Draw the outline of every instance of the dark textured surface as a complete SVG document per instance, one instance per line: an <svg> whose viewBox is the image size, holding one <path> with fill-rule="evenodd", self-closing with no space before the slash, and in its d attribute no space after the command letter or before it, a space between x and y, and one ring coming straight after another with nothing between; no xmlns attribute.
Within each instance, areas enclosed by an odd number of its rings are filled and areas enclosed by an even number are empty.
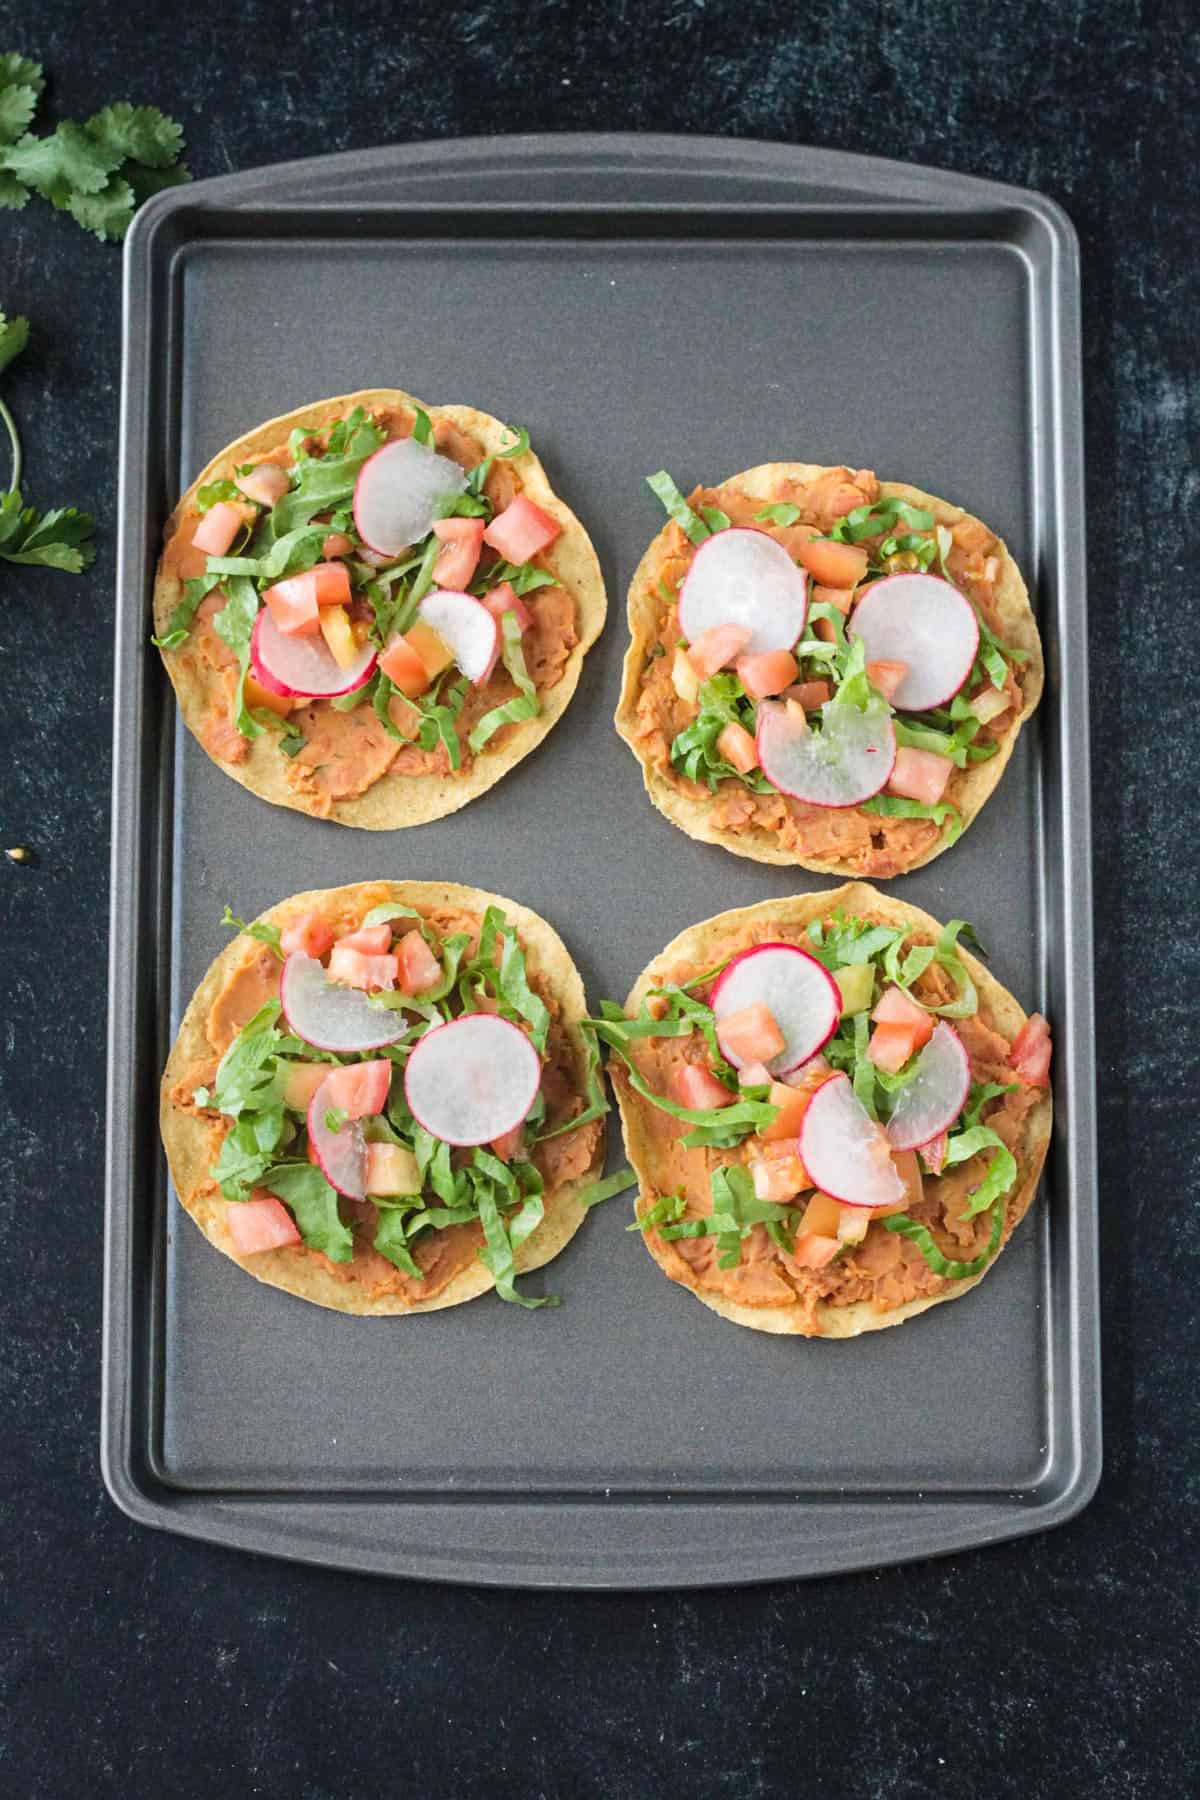
<svg viewBox="0 0 1200 1800"><path fill-rule="evenodd" d="M1195 163L1198 84L1186 10L1162 5L933 7L605 6L311 8L303 15L250 1L237 15L131 18L92 6L0 7L0 46L45 57L54 77L50 111L81 116L119 95L159 103L185 122L196 174L384 140L492 130L635 127L734 132L906 157L1041 187L1067 206L1082 236L1087 353L1102 1152L1104 1212L1107 1476L1089 1512L1055 1535L944 1562L800 1587L648 1599L474 1593L333 1577L143 1533L113 1511L96 1472L110 627L120 257L41 205L0 217L0 304L32 315L36 345L3 381L24 431L30 497L90 506L101 522L101 559L83 582L0 567L0 669L5 677L3 839L37 848L37 868L2 866L0 1249L4 1258L2 1788L20 1795L376 1794L710 1794L1154 1796L1188 1793L1195 1780L1197 1405L1194 1375L1195 1185L1193 973L1196 810L1186 753L1196 740L1188 637L1167 623L1192 619L1197 447ZM927 370L904 371L937 403L937 350ZM955 1371L930 1369L931 1405Z"/></svg>

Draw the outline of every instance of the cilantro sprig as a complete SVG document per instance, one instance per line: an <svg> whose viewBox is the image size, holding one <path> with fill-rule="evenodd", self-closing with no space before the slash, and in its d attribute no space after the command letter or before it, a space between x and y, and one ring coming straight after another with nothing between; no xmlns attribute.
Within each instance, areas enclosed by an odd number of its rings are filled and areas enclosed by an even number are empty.
<svg viewBox="0 0 1200 1800"><path fill-rule="evenodd" d="M30 130L45 84L41 66L17 53L0 55L0 207L20 211L36 192L102 241L117 241L124 237L137 206L155 192L190 180L189 170L179 160L184 148L182 126L153 107L120 102L104 108L82 124L64 119L42 136Z"/></svg>
<svg viewBox="0 0 1200 1800"><path fill-rule="evenodd" d="M43 513L24 503L20 485L23 472L22 449L16 422L7 404L0 397L0 418L9 439L12 470L8 492L0 492L0 559L27 566L41 566L80 575L94 560L92 517L73 508L55 508ZM28 320L21 315L9 320L0 309L0 373L25 349L29 334ZM2 84L5 63L12 59L0 59L0 80ZM4 88L0 84L0 107L4 98Z"/></svg>

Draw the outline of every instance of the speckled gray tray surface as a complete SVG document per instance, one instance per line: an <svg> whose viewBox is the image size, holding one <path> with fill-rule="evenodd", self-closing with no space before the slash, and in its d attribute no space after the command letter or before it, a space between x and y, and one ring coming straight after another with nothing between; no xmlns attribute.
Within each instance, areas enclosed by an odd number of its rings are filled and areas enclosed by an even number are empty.
<svg viewBox="0 0 1200 1800"><path fill-rule="evenodd" d="M597 1586L706 1584L847 1569L1015 1535L1063 1520L1087 1502L1100 1466L1077 270L1072 228L1041 196L915 167L774 146L648 137L552 137L446 143L332 157L199 184L158 198L139 215L127 247L117 692L104 1468L111 1493L137 1519L225 1542L343 1566L471 1581ZM843 1344L769 1338L724 1323L663 1277L627 1227L628 1200L607 1204L531 1286L562 1295L563 1307L528 1316L491 1298L425 1318L368 1322L332 1315L252 1282L205 1244L170 1195L155 1122L157 1075L184 1004L226 935L216 924L226 900L245 917L302 888L376 877L443 878L488 886L534 906L565 936L594 1002L624 995L641 967L683 926L722 909L829 883L692 843L652 810L634 760L613 733L628 579L662 515L642 476L666 465L684 488L774 458L864 464L962 503L1003 533L1035 587L1048 657L1047 695L998 792L960 846L894 890L937 915L974 920L999 978L1057 1028L1056 1137L1040 1200L992 1274L970 1297L901 1328ZM609 586L609 621L566 718L533 756L462 814L407 833L358 833L267 806L225 778L181 728L147 632L153 563L164 516L202 464L242 430L308 400L378 384L472 405L527 426L554 484L592 532ZM614 1114L610 1167L622 1160Z"/></svg>

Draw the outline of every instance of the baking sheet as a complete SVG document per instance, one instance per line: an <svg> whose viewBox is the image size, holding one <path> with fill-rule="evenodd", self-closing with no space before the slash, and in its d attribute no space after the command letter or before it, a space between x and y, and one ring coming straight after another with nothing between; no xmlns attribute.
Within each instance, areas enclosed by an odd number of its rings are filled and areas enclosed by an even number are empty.
<svg viewBox="0 0 1200 1800"><path fill-rule="evenodd" d="M1066 1518L1086 1502L1100 1470L1086 760L1064 749L1087 743L1075 242L1063 216L1037 196L900 165L762 145L620 137L499 140L336 157L203 184L156 199L137 220L128 248L118 671L105 1473L118 1503L149 1522L312 1560L455 1579L596 1585L676 1585L828 1571L1012 1535ZM226 935L216 924L225 901L247 918L293 890L373 877L445 878L495 888L543 912L567 939L592 1000L623 996L641 967L684 925L722 909L833 882L758 865L690 841L655 813L611 724L625 642L624 589L662 515L642 476L666 465L684 489L774 458L867 465L966 505L1004 535L1036 589L1048 663L1047 693L995 797L958 847L893 890L937 915L972 918L1000 979L1057 1028L1056 1138L1039 1202L988 1280L960 1304L848 1345L774 1339L732 1328L662 1277L633 1235L627 1199L607 1204L530 1286L563 1295L563 1307L528 1317L492 1298L420 1319L363 1322L321 1312L252 1282L208 1247L168 1194L154 1120L157 1073L184 1004ZM609 583L610 619L566 717L538 751L463 814L402 834L357 833L267 806L228 781L178 725L145 631L161 520L200 465L250 424L327 394L392 383L434 402L468 402L527 427L557 489L589 527ZM610 1167L622 1160L614 1113Z"/></svg>

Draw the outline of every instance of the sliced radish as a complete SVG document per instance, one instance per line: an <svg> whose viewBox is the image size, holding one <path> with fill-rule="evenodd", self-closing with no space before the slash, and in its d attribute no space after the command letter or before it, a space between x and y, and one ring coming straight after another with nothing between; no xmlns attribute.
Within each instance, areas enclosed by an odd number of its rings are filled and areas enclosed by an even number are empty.
<svg viewBox="0 0 1200 1800"><path fill-rule="evenodd" d="M889 1142L881 1127L871 1119L857 1097L848 1076L840 1072L822 1083L810 1100L800 1128L800 1155L813 1184L843 1204L866 1207L891 1205L904 1197L905 1187L893 1162Z"/></svg>
<svg viewBox="0 0 1200 1800"><path fill-rule="evenodd" d="M821 730L809 728L802 708L763 701L758 710L756 739L759 761L764 773L779 791L813 805L829 808L857 805L880 791L890 778L896 755L896 737L887 707L875 702L862 712L854 705L828 702L821 707Z"/></svg>
<svg viewBox="0 0 1200 1800"><path fill-rule="evenodd" d="M425 537L432 528L441 501L459 496L465 491L468 476L458 464L410 437L390 441L368 459L359 473L354 492L353 508L356 527L365 544L376 553L391 557Z"/></svg>
<svg viewBox="0 0 1200 1800"><path fill-rule="evenodd" d="M850 618L849 637L863 640L868 662L907 663L907 671L889 697L895 709L917 713L948 703L968 679L979 648L979 625L969 601L949 581L924 573L905 573L879 579L864 590Z"/></svg>
<svg viewBox="0 0 1200 1800"><path fill-rule="evenodd" d="M842 1005L840 992L831 975L813 956L795 945L772 942L749 948L733 958L715 982L708 1000L719 1028L721 1021L758 1003L765 1004L784 1037L784 1048L765 1064L775 1074L787 1074L815 1055L836 1031ZM744 1067L743 1061L725 1051L733 1067Z"/></svg>
<svg viewBox="0 0 1200 1800"><path fill-rule="evenodd" d="M330 982L321 964L299 951L286 958L281 978L280 996L283 1014L291 1031L316 1048L342 1053L365 1052L396 1042L404 1033L409 1023L402 1014L370 1005L364 992Z"/></svg>
<svg viewBox="0 0 1200 1800"><path fill-rule="evenodd" d="M436 1137L456 1147L490 1143L523 1122L535 1100L541 1080L541 1061L531 1041L518 1027L494 1013L465 1014L429 1032L414 1046L405 1069L405 1095L415 1119Z"/></svg>
<svg viewBox="0 0 1200 1800"><path fill-rule="evenodd" d="M322 636L289 636L282 633L268 609L259 610L251 635L251 669L264 687L283 696L332 697L351 692L365 684L374 672L377 658L374 645L367 641L352 664L345 669L338 664Z"/></svg>
<svg viewBox="0 0 1200 1800"><path fill-rule="evenodd" d="M498 620L480 601L465 593L447 589L429 593L420 603L419 614L453 651L457 665L475 684L481 684L490 674L499 653L500 635Z"/></svg>
<svg viewBox="0 0 1200 1800"><path fill-rule="evenodd" d="M309 1144L321 1172L338 1192L350 1198L361 1199L366 1197L368 1160L367 1145L362 1125L356 1120L347 1118L335 1132L326 1125L326 1113L337 1106L330 1081L326 1080L316 1089L310 1102L307 1117Z"/></svg>
<svg viewBox="0 0 1200 1800"><path fill-rule="evenodd" d="M893 1148L899 1150L919 1148L941 1135L958 1117L969 1095L971 1075L968 1052L957 1032L944 1021L940 1021L918 1059L914 1078L901 1090L887 1128L887 1135Z"/></svg>
<svg viewBox="0 0 1200 1800"><path fill-rule="evenodd" d="M679 614L681 631L691 642L713 627L731 624L744 625L751 634L743 649L745 654L760 655L776 650L790 650L803 631L808 609L807 578L777 540L755 529L735 527L716 532L698 549L680 592Z"/></svg>

